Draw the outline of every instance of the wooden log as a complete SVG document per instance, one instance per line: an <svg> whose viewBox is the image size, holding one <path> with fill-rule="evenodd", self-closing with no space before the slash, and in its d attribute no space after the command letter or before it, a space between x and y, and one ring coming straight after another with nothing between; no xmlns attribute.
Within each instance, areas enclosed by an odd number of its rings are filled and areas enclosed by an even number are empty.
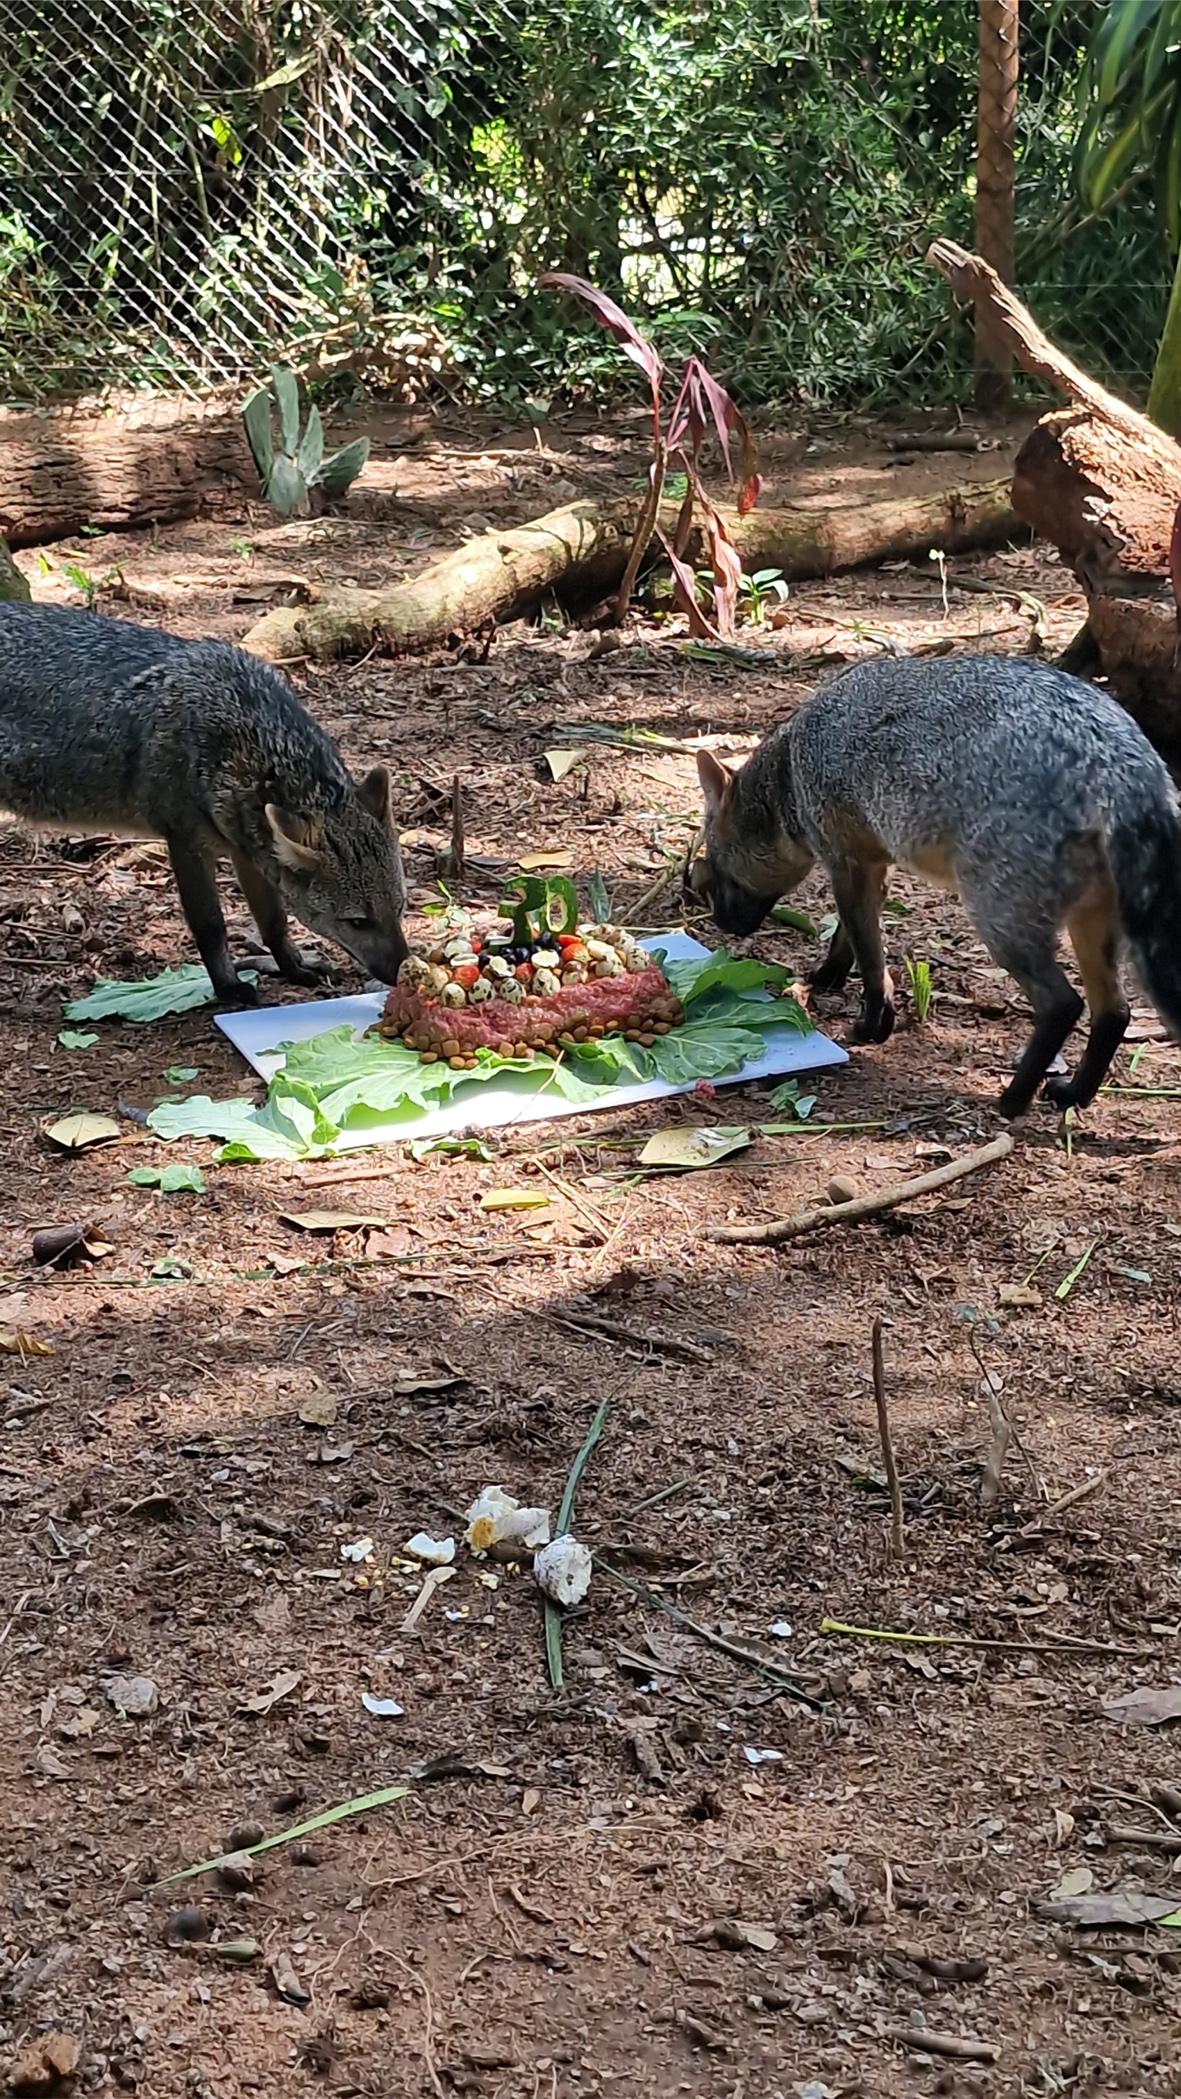
<svg viewBox="0 0 1181 2099"><path fill-rule="evenodd" d="M946 241L935 242L927 257L960 294L987 306L1023 368L1065 396L1071 405L1045 414L1022 446L1015 462L1012 494L1015 509L1039 536L1057 546L1082 583L1088 602L1087 623L1069 653L1080 669L1097 669L1181 779L1181 656L1178 615L1181 573L1181 448L1145 416L1102 387L1056 348L1019 300L980 259Z"/></svg>
<svg viewBox="0 0 1181 2099"><path fill-rule="evenodd" d="M212 494L231 486L252 488L258 485L236 408L223 402L203 408L189 402L160 401L109 414L80 410L37 415L18 412L0 414L0 534L13 548L43 544L71 535L85 525L110 530L173 522L193 515Z"/></svg>
<svg viewBox="0 0 1181 2099"><path fill-rule="evenodd" d="M521 526L488 531L443 557L410 581L377 591L322 591L310 606L280 607L267 614L246 636L244 646L271 662L317 661L380 650L393 655L429 649L524 612L551 590L585 603L615 587L622 576L636 511L633 501L586 501L571 504ZM731 509L722 513L745 567L777 566L788 580L822 576L862 564L927 552L935 544L951 552L1003 542L1021 533L1005 479L964 485L935 495L832 508L757 509L743 518ZM667 535L675 528L677 505L667 505L660 520ZM693 563L704 551L694 535L685 553Z"/></svg>

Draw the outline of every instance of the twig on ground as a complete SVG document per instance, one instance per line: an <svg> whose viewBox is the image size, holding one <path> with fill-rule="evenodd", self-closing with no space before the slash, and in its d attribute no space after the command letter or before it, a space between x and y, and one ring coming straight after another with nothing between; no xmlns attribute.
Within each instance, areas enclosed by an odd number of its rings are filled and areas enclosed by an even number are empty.
<svg viewBox="0 0 1181 2099"><path fill-rule="evenodd" d="M578 1311L562 1312L547 1307L547 1316L556 1323L592 1335L600 1334L627 1344L656 1349L705 1363L713 1362L714 1351L674 1335L634 1329L603 1316Z"/></svg>
<svg viewBox="0 0 1181 2099"><path fill-rule="evenodd" d="M603 1431L609 1407L609 1400L603 1400L597 1410L586 1437L571 1466L558 1510L555 1537L560 1537L569 1531L577 1489L589 1458ZM545 1643L548 1668L553 1690L560 1691L563 1686L563 1670L561 1646L561 1609L547 1596L544 1603Z"/></svg>
<svg viewBox="0 0 1181 2099"><path fill-rule="evenodd" d="M1009 1639L950 1634L923 1633L853 1625L825 1617L818 1630L823 1635L840 1636L894 1644L964 1648L984 1651L1057 1653L1065 1655L1098 1655L1145 1659L1155 1658L1159 1651L1155 1648L1108 1643L1066 1636L1056 1639Z"/></svg>
<svg viewBox="0 0 1181 2099"><path fill-rule="evenodd" d="M753 1651L714 1632L659 1594L636 1583L605 1561L596 1560L597 1570L649 1606L661 1610L676 1623L716 1650L762 1673L811 1710L817 1712L825 1710L822 1703L803 1690L799 1684L775 1663Z"/></svg>
<svg viewBox="0 0 1181 2099"><path fill-rule="evenodd" d="M1100 1471L1090 1478L1078 1483L1017 1530L1000 1539L998 1550L1007 1550L1015 1543L1035 1536L1042 1531L1049 1521L1080 1501L1107 1481L1106 1471Z"/></svg>
<svg viewBox="0 0 1181 2099"><path fill-rule="evenodd" d="M991 2065L999 2061L1000 2051L996 2045L973 2037L962 2037L944 2033L915 2024L882 2028L882 2037L916 2051L936 2056Z"/></svg>
<svg viewBox="0 0 1181 2099"><path fill-rule="evenodd" d="M987 1512L994 1508L999 1498L1001 1476L1006 1455L1013 1433L1012 1424L1001 1405L998 1387L980 1354L975 1335L969 1330L969 1344L982 1377L989 1409L992 1439L985 1461L980 1500L982 1511Z"/></svg>
<svg viewBox="0 0 1181 2099"><path fill-rule="evenodd" d="M542 1162L540 1158L534 1157L531 1162L538 1173L563 1195L604 1245L612 1237L613 1228L589 1202L563 1178L549 1170Z"/></svg>
<svg viewBox="0 0 1181 2099"><path fill-rule="evenodd" d="M458 888L462 886L465 876L465 833L460 775L456 773L453 778L451 789L451 820L448 871L450 879Z"/></svg>
<svg viewBox="0 0 1181 2099"><path fill-rule="evenodd" d="M919 1177L890 1185L879 1192L838 1204L810 1206L788 1217L761 1224L716 1227L706 1235L712 1240L730 1243L775 1244L835 1224L855 1222L886 1211L951 1184L1010 1155L1015 1147L1011 1132L1005 1131L983 1146Z"/></svg>
<svg viewBox="0 0 1181 2099"><path fill-rule="evenodd" d="M872 1330L872 1354L874 1393L884 1468L890 1497L891 1519L891 1557L897 1561L902 1559L904 1550L903 1533L903 1508L900 1485L891 1436L886 1398L882 1333L882 1321L880 1316L874 1319Z"/></svg>
<svg viewBox="0 0 1181 2099"><path fill-rule="evenodd" d="M1109 1825L1104 1830L1106 1841L1113 1844L1138 1845L1146 1849L1158 1851L1170 1856L1181 1856L1181 1832L1156 1829L1145 1829L1122 1825Z"/></svg>

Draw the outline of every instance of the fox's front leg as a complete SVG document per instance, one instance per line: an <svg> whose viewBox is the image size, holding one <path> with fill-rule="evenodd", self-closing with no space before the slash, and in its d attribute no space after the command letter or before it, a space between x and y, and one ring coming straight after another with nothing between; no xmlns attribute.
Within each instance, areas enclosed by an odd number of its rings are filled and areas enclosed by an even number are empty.
<svg viewBox="0 0 1181 2099"><path fill-rule="evenodd" d="M281 974L287 981L300 985L313 986L321 983L323 974L305 964L290 938L286 915L278 892L265 874L236 849L230 848L230 855L239 883L263 941L273 956Z"/></svg>
<svg viewBox="0 0 1181 2099"><path fill-rule="evenodd" d="M185 916L220 1004L255 1004L258 1000L257 988L239 976L229 953L226 927L218 896L210 856L194 838L172 835L165 841Z"/></svg>
<svg viewBox="0 0 1181 2099"><path fill-rule="evenodd" d="M843 989L854 967L854 955L851 942L843 924L838 918L825 958L811 973L809 980L813 989L822 993Z"/></svg>
<svg viewBox="0 0 1181 2099"><path fill-rule="evenodd" d="M894 1030L895 1018L892 981L885 967L880 918L888 869L886 864L844 860L829 867L841 930L845 935L861 977L863 995L861 1011L853 1032L854 1041L884 1043ZM838 940L835 935L830 960Z"/></svg>

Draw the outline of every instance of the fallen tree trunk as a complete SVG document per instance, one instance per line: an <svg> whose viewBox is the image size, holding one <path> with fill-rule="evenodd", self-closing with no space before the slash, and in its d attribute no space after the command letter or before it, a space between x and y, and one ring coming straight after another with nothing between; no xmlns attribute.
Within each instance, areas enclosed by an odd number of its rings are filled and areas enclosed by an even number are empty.
<svg viewBox="0 0 1181 2099"><path fill-rule="evenodd" d="M211 495L228 487L253 487L258 483L236 409L222 404L203 409L188 403L156 402L123 413L55 412L41 416L17 412L0 415L0 535L14 548L44 544L73 534L85 525L110 530L172 522L194 515Z"/></svg>
<svg viewBox="0 0 1181 2099"><path fill-rule="evenodd" d="M932 245L927 258L960 294L987 308L1023 368L1065 396L1071 406L1044 415L1021 447L1015 463L1012 493L1015 510L1035 532L1056 546L1079 578L1088 601L1087 634L1110 686L1175 770L1181 771L1181 660L1178 656L1177 596L1171 576L1173 539L1181 501L1181 448L1147 418L1090 378L1050 341L1015 295L980 258L942 239Z"/></svg>
<svg viewBox="0 0 1181 2099"><path fill-rule="evenodd" d="M282 607L267 614L246 636L245 647L271 662L322 660L380 650L392 654L424 651L524 612L551 591L588 603L617 585L623 574L636 513L633 500L602 503L588 500L572 504L521 526L488 531L442 558L410 581L383 591L325 590L308 606ZM926 552L935 544L950 552L1003 542L1021 532L1005 480L964 485L938 495L827 509L758 509L741 518L734 509L721 512L745 567L777 566L789 580L822 576L867 563ZM660 519L666 535L674 531L678 506L667 505ZM690 563L703 560L705 551L695 533L685 553Z"/></svg>

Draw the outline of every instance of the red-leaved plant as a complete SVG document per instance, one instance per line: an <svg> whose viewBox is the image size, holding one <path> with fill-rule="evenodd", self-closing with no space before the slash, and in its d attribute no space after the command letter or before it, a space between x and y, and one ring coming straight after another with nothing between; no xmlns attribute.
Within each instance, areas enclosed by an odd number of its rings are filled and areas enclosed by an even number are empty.
<svg viewBox="0 0 1181 2099"><path fill-rule="evenodd" d="M663 397L666 372L659 354L611 298L576 274L549 271L538 279L539 288L564 291L581 300L648 380L652 419L652 457L648 471L648 487L637 519L615 608L617 621L624 621L646 548L655 533L670 563L675 599L688 618L692 634L715 641L733 637L742 565L734 540L700 479L700 454L711 428L716 434L741 517L755 507L761 487L751 430L730 395L696 356L690 356L666 420ZM695 574L685 555L694 521L699 516L713 577L713 623L698 603ZM659 526L660 506L670 465L685 472L686 488L670 542ZM741 446L741 464L736 473L731 445L734 436Z"/></svg>

